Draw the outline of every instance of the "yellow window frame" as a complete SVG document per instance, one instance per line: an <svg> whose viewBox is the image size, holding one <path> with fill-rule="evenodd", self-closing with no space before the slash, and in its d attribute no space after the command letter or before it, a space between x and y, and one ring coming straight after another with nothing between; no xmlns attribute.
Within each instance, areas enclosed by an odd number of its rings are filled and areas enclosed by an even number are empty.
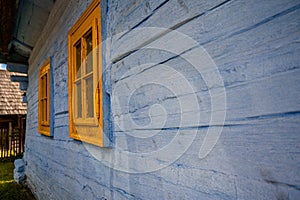
<svg viewBox="0 0 300 200"><path fill-rule="evenodd" d="M102 70L102 50L100 40L101 42L101 19L100 0L94 0L70 30L68 34L68 47L69 55L68 64L69 62L68 71L68 86L69 94L68 98L69 114L69 134L71 138L82 141L102 147L104 146L103 133L102 126L103 128L102 99L102 78L101 74ZM86 108L88 107L86 95L87 95L87 91L86 87L88 78L93 78L93 93L93 110L92 117L87 117ZM86 52L87 46L85 42L85 39L90 32L92 36L92 72L86 74L86 61L87 57ZM80 75L78 76L76 57L76 48L79 44L81 48L80 53L81 64L80 69ZM79 90L82 98L78 97L77 85L81 84ZM81 116L77 115L78 110L81 110ZM78 107L79 98L81 100L81 105Z"/></svg>
<svg viewBox="0 0 300 200"><path fill-rule="evenodd" d="M43 135L50 136L50 58L48 58L45 63L41 66L39 70L38 89L38 132Z"/></svg>

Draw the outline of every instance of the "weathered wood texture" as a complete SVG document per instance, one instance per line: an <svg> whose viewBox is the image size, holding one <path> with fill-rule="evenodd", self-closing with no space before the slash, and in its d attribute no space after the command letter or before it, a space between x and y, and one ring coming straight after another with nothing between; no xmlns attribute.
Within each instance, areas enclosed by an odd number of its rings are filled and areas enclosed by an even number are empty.
<svg viewBox="0 0 300 200"><path fill-rule="evenodd" d="M29 82L27 93L28 101L27 131L25 159L27 163L26 169L29 185L33 188L39 198L58 199L245 199L297 199L300 195L300 145L300 101L300 69L299 47L300 35L300 5L298 0L255 0L251 1L239 0L215 0L211 1L175 0L165 0L127 1L109 0L101 2L105 64L103 73L105 90L111 101L103 105L111 109L111 118L106 119L112 123L115 146L131 152L140 153L138 159L128 161L128 167L137 168L142 164L138 162L143 153L151 152L167 147L176 136L178 130L188 138L196 132L191 145L181 157L166 167L157 171L139 174L131 174L115 170L106 166L91 155L84 144L69 138L68 113L67 76L68 70L67 33L91 1L56 1L44 30L31 56L28 70ZM37 80L38 68L48 56L52 56L52 66L53 87L51 91L53 102L53 138L41 136L37 133ZM216 129L223 126L222 120L211 121L212 116L227 111L222 133L213 150L203 159L199 159L199 151L209 129ZM114 150L97 148L96 152L100 153L104 159ZM146 161L155 165L164 165L164 160L153 157ZM186 58L202 63L198 68L192 65ZM185 36L187 40L181 41L172 29ZM203 49L202 54L193 56L197 49ZM172 155L178 153L181 146L179 140L178 149L174 149ZM142 27L153 27L145 32L141 31ZM226 105L222 95L225 89L226 95ZM118 158L116 165L124 160ZM169 47L172 51L163 50Z"/></svg>
<svg viewBox="0 0 300 200"><path fill-rule="evenodd" d="M23 75L19 73L9 72L5 70L0 70L0 115L10 115L19 114L23 115L26 114L27 110L27 106L26 104L22 102L22 97L23 93L20 89L20 83L16 82L11 82L14 80L17 81L21 79L28 80L26 76L20 76ZM11 80L12 77L13 80Z"/></svg>
<svg viewBox="0 0 300 200"><path fill-rule="evenodd" d="M6 67L8 71L12 72L16 72L23 73L27 74L28 69L28 65L16 63L7 62L7 67Z"/></svg>
<svg viewBox="0 0 300 200"><path fill-rule="evenodd" d="M9 115L3 116L4 115L0 116L0 159L5 158L12 158L12 159L18 156L21 156L24 151L25 135L26 120L26 116L24 115Z"/></svg>

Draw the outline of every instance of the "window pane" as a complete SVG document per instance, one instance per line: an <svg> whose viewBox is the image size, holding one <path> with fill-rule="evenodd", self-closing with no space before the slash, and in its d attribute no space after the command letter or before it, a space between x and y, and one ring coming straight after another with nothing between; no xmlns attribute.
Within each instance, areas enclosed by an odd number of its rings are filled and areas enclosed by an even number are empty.
<svg viewBox="0 0 300 200"><path fill-rule="evenodd" d="M40 112L41 122L44 122L44 110L43 112L44 104L44 100L42 100L40 101L41 105L40 111L41 113Z"/></svg>
<svg viewBox="0 0 300 200"><path fill-rule="evenodd" d="M44 97L47 98L47 75L48 74L44 75L44 81L45 81L43 86L44 88L43 87L44 93Z"/></svg>
<svg viewBox="0 0 300 200"><path fill-rule="evenodd" d="M93 117L94 115L94 100L93 96L94 92L93 83L93 77L91 77L86 80L86 92L87 108L87 117L90 118L88 117Z"/></svg>
<svg viewBox="0 0 300 200"><path fill-rule="evenodd" d="M86 73L88 73L92 71L93 69L93 55L92 51L93 47L92 40L92 31L90 31L90 32L85 38L87 50L86 55L87 55L86 60Z"/></svg>
<svg viewBox="0 0 300 200"><path fill-rule="evenodd" d="M44 112L45 115L45 119L44 117L45 122L48 121L48 112L47 103L47 99L46 98L44 104L45 110L45 114Z"/></svg>
<svg viewBox="0 0 300 200"><path fill-rule="evenodd" d="M40 96L42 100L43 96L43 91L44 93L43 88L44 90L43 84L44 84L43 80L43 76L42 75L40 82Z"/></svg>
<svg viewBox="0 0 300 200"><path fill-rule="evenodd" d="M81 42L80 42L76 45L75 49L76 47L76 76L77 78L81 77Z"/></svg>
<svg viewBox="0 0 300 200"><path fill-rule="evenodd" d="M76 84L77 91L76 100L77 113L75 114L77 114L77 118L82 118L82 95L81 86L81 82L77 83L79 84Z"/></svg>
<svg viewBox="0 0 300 200"><path fill-rule="evenodd" d="M41 112L41 121L44 122L45 120L44 109L45 105L44 104L45 88L45 76L42 76L41 79L41 110L40 108Z"/></svg>

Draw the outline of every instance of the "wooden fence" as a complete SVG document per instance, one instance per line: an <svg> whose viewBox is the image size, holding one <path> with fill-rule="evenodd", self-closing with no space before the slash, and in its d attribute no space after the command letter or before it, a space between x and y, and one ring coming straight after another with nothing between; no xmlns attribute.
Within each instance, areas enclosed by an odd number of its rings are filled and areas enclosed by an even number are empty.
<svg viewBox="0 0 300 200"><path fill-rule="evenodd" d="M9 121L7 122L3 122L3 120L0 124L0 158L5 158L16 157L22 155L24 151L25 133L25 119L19 119L17 125L13 127L13 123Z"/></svg>

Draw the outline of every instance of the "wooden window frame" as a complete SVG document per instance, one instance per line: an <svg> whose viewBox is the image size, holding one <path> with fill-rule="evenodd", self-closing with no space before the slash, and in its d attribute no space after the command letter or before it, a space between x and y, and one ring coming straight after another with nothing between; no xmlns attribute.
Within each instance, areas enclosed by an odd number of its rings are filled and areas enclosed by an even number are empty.
<svg viewBox="0 0 300 200"><path fill-rule="evenodd" d="M103 127L102 100L102 57L101 36L101 19L100 0L94 0L91 4L74 25L68 33L68 48L69 54L68 61L69 65L68 70L68 90L69 94L68 98L69 114L69 134L71 138L92 144L97 146L104 147L104 139L102 127ZM93 57L92 62L92 72L89 74L85 73L86 69L85 58L86 60L86 47L84 39L91 32L92 36L92 42L93 46L92 53ZM93 117L87 117L86 108L88 108L86 94L87 93L86 86L87 79L91 77L93 78ZM76 48L79 43L81 47L80 52L81 65L80 68L80 75L77 79L76 62ZM76 100L78 97L76 87L75 85L79 82L81 86L81 117L78 117L76 113L79 109Z"/></svg>
<svg viewBox="0 0 300 200"><path fill-rule="evenodd" d="M39 70L38 87L38 131L39 133L47 136L51 136L50 129L50 78L50 58L48 58L45 63L41 66Z"/></svg>

